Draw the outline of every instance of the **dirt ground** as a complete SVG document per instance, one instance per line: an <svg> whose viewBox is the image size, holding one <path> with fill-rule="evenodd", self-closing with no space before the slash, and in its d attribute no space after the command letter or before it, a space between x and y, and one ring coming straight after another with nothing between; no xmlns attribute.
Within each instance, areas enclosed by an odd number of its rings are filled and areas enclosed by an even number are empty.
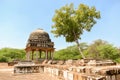
<svg viewBox="0 0 120 80"><path fill-rule="evenodd" d="M7 63L0 63L0 80L60 80L58 78L49 74L45 73L36 73L22 74L17 74L17 75L13 73L13 66L8 66Z"/></svg>

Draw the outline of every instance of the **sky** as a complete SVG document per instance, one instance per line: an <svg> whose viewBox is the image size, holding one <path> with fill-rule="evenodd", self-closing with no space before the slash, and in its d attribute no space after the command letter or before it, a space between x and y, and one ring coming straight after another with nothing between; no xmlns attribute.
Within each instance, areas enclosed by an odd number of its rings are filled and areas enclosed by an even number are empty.
<svg viewBox="0 0 120 80"><path fill-rule="evenodd" d="M59 37L57 38L53 36L55 35L51 33L52 28L51 27L53 24L52 19L55 13L55 10L58 9L67 4L73 3L76 9L78 6L78 5L82 3L87 5L91 7L91 6L95 6L98 11L100 11L101 15L101 19L97 20L97 24L95 24L91 31L92 32L84 32L81 38L80 42L85 42L90 44L94 41L98 39L101 39L107 41L112 44L118 47L120 47L120 0L0 0L0 48L9 47L13 48L17 48L24 49L25 47L30 34L30 33L38 28L41 28L48 32L51 39L54 42L56 50L62 49L74 44L76 43L68 43L66 42L64 37Z"/></svg>

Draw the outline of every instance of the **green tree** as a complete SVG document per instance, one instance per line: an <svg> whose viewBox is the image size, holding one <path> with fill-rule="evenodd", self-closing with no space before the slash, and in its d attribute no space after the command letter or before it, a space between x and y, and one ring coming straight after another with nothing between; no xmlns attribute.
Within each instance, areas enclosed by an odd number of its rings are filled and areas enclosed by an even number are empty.
<svg viewBox="0 0 120 80"><path fill-rule="evenodd" d="M85 30L88 31L90 31L93 26L96 22L97 21L95 20L100 18L100 12L95 10L97 9L94 7L90 7L86 5L82 4L79 5L78 8L74 8L73 4L68 5L64 6L59 9L55 11L55 14L52 20L54 23L52 27L52 31L51 31L54 35L55 33L55 37L64 36L66 40L66 42L76 42L80 53L81 53L82 57L82 58L86 58L85 57L82 52L80 48L79 41L80 38L81 40L81 36Z"/></svg>
<svg viewBox="0 0 120 80"><path fill-rule="evenodd" d="M99 59L110 59L117 62L120 62L120 53L118 48L113 46L113 45L107 42L108 41L100 40L101 39L94 41L94 43L90 45L89 46L84 52L87 56L88 58Z"/></svg>
<svg viewBox="0 0 120 80"><path fill-rule="evenodd" d="M66 60L69 59L78 59L82 58L79 54L79 49L78 51L77 45L72 45L74 46L70 46L66 48L55 52L54 57L54 59ZM87 43L80 43L81 47L80 45L82 51L86 50L88 46Z"/></svg>
<svg viewBox="0 0 120 80"><path fill-rule="evenodd" d="M120 56L119 52L116 46L115 48L114 46L110 44L106 44L106 45L99 46L100 57L103 59L111 59L115 61L117 60L120 59L119 56L120 58Z"/></svg>
<svg viewBox="0 0 120 80"><path fill-rule="evenodd" d="M23 49L19 49L7 48L4 48L0 49L0 61L2 62L6 62L16 60L21 60L25 59L25 51Z"/></svg>
<svg viewBox="0 0 120 80"><path fill-rule="evenodd" d="M55 52L54 59L62 60L75 59L80 59L81 57L79 54L79 52L76 46L71 46L66 48Z"/></svg>
<svg viewBox="0 0 120 80"><path fill-rule="evenodd" d="M104 45L108 44L108 42L100 39L96 40L90 45L89 46L85 52L83 53L87 53L86 54L88 58L92 58L96 59L100 58L100 50L99 52L100 45L102 47Z"/></svg>

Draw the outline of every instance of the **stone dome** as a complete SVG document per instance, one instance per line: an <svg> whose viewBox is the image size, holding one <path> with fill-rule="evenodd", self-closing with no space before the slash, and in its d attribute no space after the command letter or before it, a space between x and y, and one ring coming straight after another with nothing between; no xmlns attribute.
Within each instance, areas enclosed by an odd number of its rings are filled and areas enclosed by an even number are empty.
<svg viewBox="0 0 120 80"><path fill-rule="evenodd" d="M46 40L51 40L49 38L49 34L42 29L38 29L34 31L30 34L29 39L30 40L37 40L35 39L39 40L43 40L41 41Z"/></svg>
<svg viewBox="0 0 120 80"><path fill-rule="evenodd" d="M36 30L31 33L28 40L26 47L53 47L53 41L52 43L48 33L44 31L44 30L39 28L39 29Z"/></svg>

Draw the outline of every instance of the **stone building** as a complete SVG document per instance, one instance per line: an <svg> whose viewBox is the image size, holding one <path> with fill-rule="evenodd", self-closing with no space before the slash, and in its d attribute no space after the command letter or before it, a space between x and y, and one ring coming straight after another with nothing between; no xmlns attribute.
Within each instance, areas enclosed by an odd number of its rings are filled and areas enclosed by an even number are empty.
<svg viewBox="0 0 120 80"><path fill-rule="evenodd" d="M31 33L27 42L26 49L25 47L26 54L26 58L29 62L29 60L33 60L37 59L35 60L41 59L41 57L42 55L40 54L44 53L45 54L45 58L43 59L53 59L53 53L55 48L54 47L54 42L52 42L49 36L49 34L42 29L38 29L36 30ZM34 54L36 56L34 59Z"/></svg>

